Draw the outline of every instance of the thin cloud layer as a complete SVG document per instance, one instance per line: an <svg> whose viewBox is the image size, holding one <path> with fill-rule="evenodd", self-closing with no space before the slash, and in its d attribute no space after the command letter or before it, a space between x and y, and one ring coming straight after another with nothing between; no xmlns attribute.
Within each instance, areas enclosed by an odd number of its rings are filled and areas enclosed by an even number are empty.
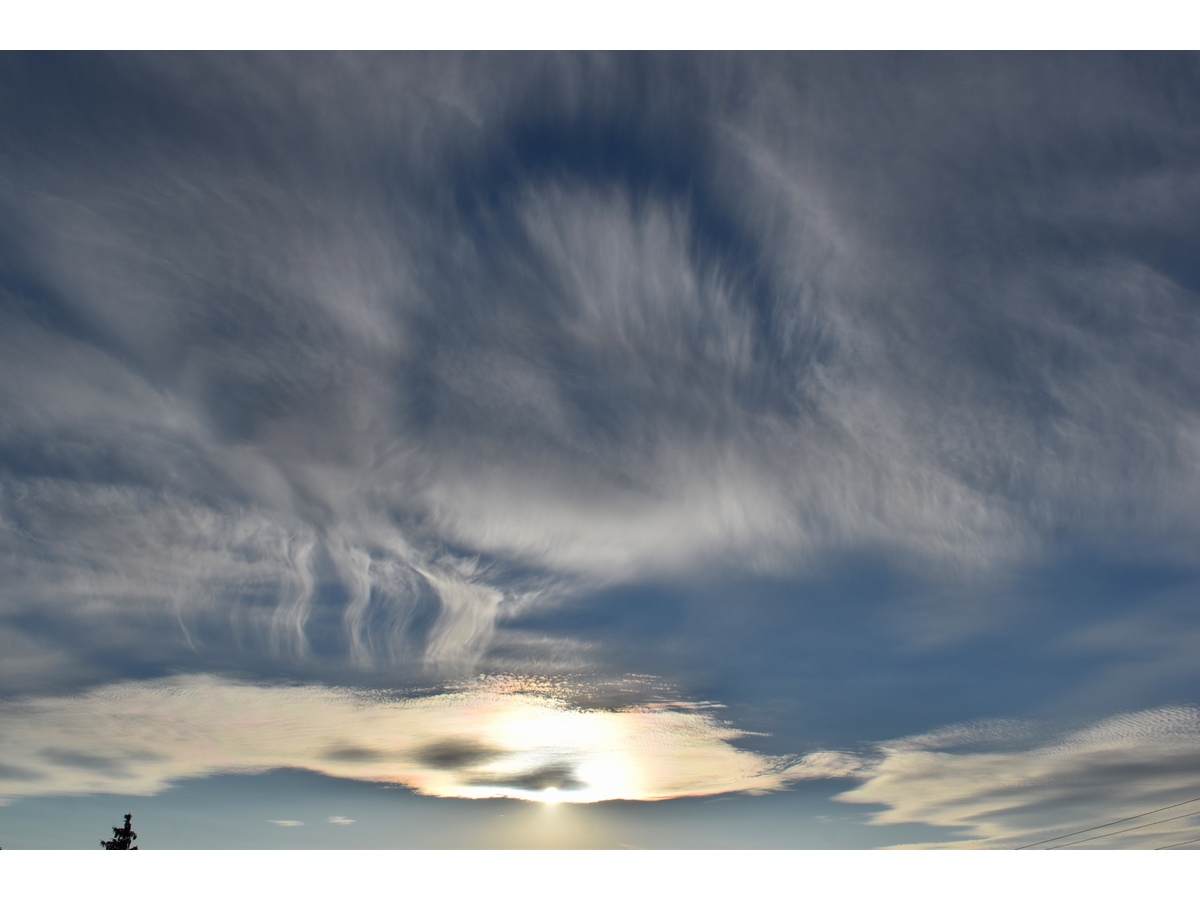
<svg viewBox="0 0 1200 900"><path fill-rule="evenodd" d="M1039 846L1048 849L1076 841L1098 848L1151 849L1191 838L1200 819L1200 803L1184 803L1200 797L1197 767L1200 762L1200 709L1176 706L1114 716L1063 734L1045 734L1048 729L1017 721L954 727L878 745L880 758L868 761L853 775L864 783L836 797L845 802L886 806L870 818L874 824L920 823L952 829L947 841L919 846L979 849Z"/></svg>
<svg viewBox="0 0 1200 900"><path fill-rule="evenodd" d="M882 808L867 819L873 825L916 824L946 829L946 838L920 847L975 848L1052 847L1075 840L1110 848L1151 848L1189 839L1200 814L1196 768L1200 758L1200 712L1195 707L1173 706L1113 716L1066 731L1030 721L1004 720L952 726L851 751L817 750L800 757L771 756L734 746L752 736L723 720L714 705L672 699L664 685L636 677L613 680L511 677L479 678L441 691L410 694L305 686L255 685L207 676L183 676L155 681L129 682L77 696L2 702L0 796L7 802L30 797L85 793L152 795L186 779L299 767L333 777L408 788L430 796L584 803L782 791L799 782L859 782L833 799ZM78 735L87 735L89 751L63 750L80 744ZM326 822L345 827L355 820L335 815ZM300 827L299 820L272 820L280 827Z"/></svg>
<svg viewBox="0 0 1200 900"><path fill-rule="evenodd" d="M546 799L549 789L559 801L654 800L742 791L768 791L782 788L784 761L733 746L747 734L720 720L710 705L651 698L663 688L634 678L607 684L582 680L480 679L444 692L413 696L313 686L260 686L203 676L181 676L164 680L129 682L75 696L0 701L5 727L0 743L7 764L0 772L0 796L6 799L79 793L156 794L183 779L301 767L330 776L396 785L440 797ZM87 735L88 753L57 750L79 745L79 735ZM345 825L353 821L335 817L330 822Z"/></svg>

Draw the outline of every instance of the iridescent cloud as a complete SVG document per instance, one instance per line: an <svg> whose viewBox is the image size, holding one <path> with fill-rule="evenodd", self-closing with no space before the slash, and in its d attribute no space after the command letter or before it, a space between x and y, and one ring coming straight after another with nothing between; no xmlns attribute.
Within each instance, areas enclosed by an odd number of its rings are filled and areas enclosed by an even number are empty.
<svg viewBox="0 0 1200 900"><path fill-rule="evenodd" d="M314 686L261 686L206 676L181 676L96 689L81 696L5 701L2 717L8 724L0 743L7 764L0 772L0 795L6 798L84 792L153 794L182 779L227 772L254 772L287 767L307 768L334 777L402 785L431 796L569 801L652 800L740 791L771 791L785 786L787 760L734 747L747 734L722 721L711 704L646 698L649 682L631 679L605 684L566 679L484 678L418 696ZM88 753L60 751L85 745Z"/></svg>
<svg viewBox="0 0 1200 900"><path fill-rule="evenodd" d="M1035 722L995 721L958 725L847 751L818 751L802 756L771 756L738 747L735 742L752 735L721 719L719 706L673 698L668 687L642 676L605 680L570 677L486 676L422 693L343 689L312 685L257 685L207 676L179 676L96 689L79 696L4 701L0 708L6 726L0 737L0 803L28 797L88 793L154 795L183 779L301 767L332 777L400 786L431 796L475 799L511 798L552 803L584 803L778 791L800 781L848 779L859 783L834 799L882 807L869 821L880 826L913 823L952 829L938 847L1010 847L1034 843L1199 797L1194 777L1200 762L1200 709L1171 706L1116 716L1067 730L1050 730ZM1087 836L1105 846L1151 847L1185 839L1200 803L1136 821L1137 829L1107 841L1103 829ZM271 820L282 828L300 826L296 820ZM328 822L346 826L354 820L332 815Z"/></svg>

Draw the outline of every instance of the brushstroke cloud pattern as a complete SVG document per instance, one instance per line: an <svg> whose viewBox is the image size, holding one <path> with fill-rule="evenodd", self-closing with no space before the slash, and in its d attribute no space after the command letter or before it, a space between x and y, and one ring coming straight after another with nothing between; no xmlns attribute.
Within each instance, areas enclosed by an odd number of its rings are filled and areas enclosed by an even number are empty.
<svg viewBox="0 0 1200 900"><path fill-rule="evenodd" d="M448 796L666 797L783 788L801 778L858 778L842 800L883 805L877 821L937 824L985 847L1054 824L1037 810L1084 819L1070 784L1131 784L1122 810L1181 789L1194 723L1200 512L1200 269L1200 64L1194 55L654 54L4 54L0 58L0 677L5 797L106 790L145 792L209 772L296 766ZM670 696L587 707L578 692L620 672L651 672ZM550 677L565 695L462 686L500 671L523 685ZM1022 726L952 726L974 720L1101 723L1018 740ZM224 723L224 707L264 740L251 747ZM348 739L322 745L306 714ZM501 728L460 728L465 707ZM119 730L84 712L87 705L124 717Z"/></svg>
<svg viewBox="0 0 1200 900"><path fill-rule="evenodd" d="M770 76L748 104L688 95L683 112L596 122L612 134L614 162L552 145L559 115L583 115L632 74L605 57L579 59L579 78L556 79L558 59L491 60L478 72L462 57L121 58L107 63L117 104L126 79L149 78L188 100L187 114L210 130L189 141L148 132L136 108L127 134L98 133L105 161L99 177L59 133L8 147L3 209L12 270L4 291L2 536L9 618L80 622L74 641L141 654L221 653L229 638L295 662L331 652L354 667L415 661L448 671L479 664L514 607L592 587L728 564L756 572L801 572L838 548L877 547L910 564L971 572L1032 558L1065 526L1096 542L1123 541L1126 529L1181 555L1197 534L1200 386L1190 352L1200 338L1192 286L1130 254L1072 254L1020 239L1030 229L1105 233L1152 218L1157 229L1183 226L1200 180L1181 155L1119 182L1122 200L1099 209L1089 189L1106 163L1085 155L1047 189L1025 183L952 126L967 99L919 66L896 95L846 106L845 119L815 130L816 107L845 91L833 61L828 98L804 81L808 59L776 70L765 60L707 60L696 84ZM1195 139L1111 66L1083 67L1070 83L1107 101L1078 110L1080 132L1111 144L1115 109L1133 110L1164 149ZM1062 125L1022 105L990 109L1001 129L1023 123L1010 149L1045 167ZM67 677L43 631L28 627L6 663L50 683ZM938 128L895 125L887 161L869 147L875 105L887 101ZM681 156L672 133L699 134L687 112L703 108L712 129L693 158ZM974 59L958 66L1025 87L1015 68ZM111 619L143 621L158 641L124 640ZM991 233L959 235L971 212L987 203ZM865 188L884 161L912 177ZM366 134L391 143L387 162L368 156ZM931 183L945 186L914 208L908 193ZM1047 58L1026 77L1048 76L1066 63ZM836 151L861 146L857 165Z"/></svg>

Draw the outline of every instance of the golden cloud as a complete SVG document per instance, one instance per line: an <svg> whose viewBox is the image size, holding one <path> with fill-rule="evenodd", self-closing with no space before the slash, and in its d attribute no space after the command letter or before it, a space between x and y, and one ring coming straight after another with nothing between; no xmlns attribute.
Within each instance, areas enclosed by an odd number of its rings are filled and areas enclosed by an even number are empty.
<svg viewBox="0 0 1200 900"><path fill-rule="evenodd" d="M632 680L617 688L567 679L484 678L418 696L317 686L247 684L203 674L104 687L76 696L5 701L0 707L5 726L0 745L7 766L0 770L0 798L98 792L150 795L182 779L225 773L247 773L287 767L308 769L333 777L401 785L431 796L470 798L504 797L586 803L607 800L653 800L741 791L769 791L785 787L787 761L736 747L732 742L748 735L716 717L717 707L699 702L630 700L640 689Z"/></svg>

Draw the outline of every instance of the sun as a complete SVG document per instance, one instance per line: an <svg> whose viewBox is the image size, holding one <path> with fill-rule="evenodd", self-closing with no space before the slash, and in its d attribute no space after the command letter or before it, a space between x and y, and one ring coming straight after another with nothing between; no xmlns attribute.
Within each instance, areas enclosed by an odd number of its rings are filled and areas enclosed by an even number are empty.
<svg viewBox="0 0 1200 900"><path fill-rule="evenodd" d="M556 804L560 802L562 798L558 787L550 786L540 792L539 801L546 804Z"/></svg>

